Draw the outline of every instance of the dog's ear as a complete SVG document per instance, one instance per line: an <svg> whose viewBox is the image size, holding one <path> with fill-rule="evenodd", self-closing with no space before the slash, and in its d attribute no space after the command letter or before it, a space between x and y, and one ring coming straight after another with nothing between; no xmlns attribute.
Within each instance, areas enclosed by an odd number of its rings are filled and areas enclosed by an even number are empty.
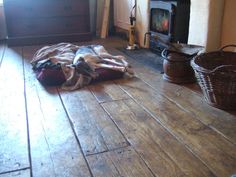
<svg viewBox="0 0 236 177"><path fill-rule="evenodd" d="M81 57L80 56L79 61L85 61L83 57Z"/></svg>

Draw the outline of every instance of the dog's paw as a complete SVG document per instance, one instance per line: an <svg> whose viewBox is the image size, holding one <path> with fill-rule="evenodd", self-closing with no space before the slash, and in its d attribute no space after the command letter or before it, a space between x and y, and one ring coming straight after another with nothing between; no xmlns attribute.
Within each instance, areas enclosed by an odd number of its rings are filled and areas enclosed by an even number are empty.
<svg viewBox="0 0 236 177"><path fill-rule="evenodd" d="M126 67L125 70L129 75L134 75L135 74L132 68L130 67Z"/></svg>
<svg viewBox="0 0 236 177"><path fill-rule="evenodd" d="M125 57L121 55L117 55L116 57L115 55L116 59L122 60L125 60Z"/></svg>

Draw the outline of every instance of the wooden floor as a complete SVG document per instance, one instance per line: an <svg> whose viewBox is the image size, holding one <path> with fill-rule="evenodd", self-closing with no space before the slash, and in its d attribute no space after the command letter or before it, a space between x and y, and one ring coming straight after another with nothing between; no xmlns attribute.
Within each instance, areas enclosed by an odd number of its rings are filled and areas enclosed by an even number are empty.
<svg viewBox="0 0 236 177"><path fill-rule="evenodd" d="M136 77L100 83L72 92L66 92L58 88L43 88L36 79L29 63L34 53L40 46L34 46L7 48L3 43L0 48L0 177L88 177L188 177L229 177L236 173L236 112L226 112L209 106L204 101L197 85L188 85L182 86L169 83L162 80L162 76L159 72L144 66L127 57L136 72ZM105 40L98 40L91 42L103 44L112 54L123 54L116 49L127 44L119 39L113 38Z"/></svg>

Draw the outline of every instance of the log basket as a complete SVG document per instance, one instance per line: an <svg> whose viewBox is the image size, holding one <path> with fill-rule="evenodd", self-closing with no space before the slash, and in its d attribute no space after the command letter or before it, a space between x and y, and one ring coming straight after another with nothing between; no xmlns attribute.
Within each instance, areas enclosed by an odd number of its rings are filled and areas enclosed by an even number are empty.
<svg viewBox="0 0 236 177"><path fill-rule="evenodd" d="M195 56L191 62L191 66L193 67L197 80L203 92L204 97L207 103L213 106L221 109L230 110L236 110L236 52L224 51L225 48L230 47L236 47L236 45L227 45L222 48L218 51L211 52L207 53L203 53L199 55Z"/></svg>

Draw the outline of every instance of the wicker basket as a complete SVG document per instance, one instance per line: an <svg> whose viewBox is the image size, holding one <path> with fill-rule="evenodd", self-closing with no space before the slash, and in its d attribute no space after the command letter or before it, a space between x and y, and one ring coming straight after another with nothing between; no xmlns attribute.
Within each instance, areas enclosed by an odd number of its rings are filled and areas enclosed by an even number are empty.
<svg viewBox="0 0 236 177"><path fill-rule="evenodd" d="M197 56L191 61L191 65L193 68L199 84L203 92L205 99L207 103L213 106L221 109L232 110L236 110L236 52L222 51L227 47L236 47L236 45L227 45L218 51L206 53L201 54Z"/></svg>

